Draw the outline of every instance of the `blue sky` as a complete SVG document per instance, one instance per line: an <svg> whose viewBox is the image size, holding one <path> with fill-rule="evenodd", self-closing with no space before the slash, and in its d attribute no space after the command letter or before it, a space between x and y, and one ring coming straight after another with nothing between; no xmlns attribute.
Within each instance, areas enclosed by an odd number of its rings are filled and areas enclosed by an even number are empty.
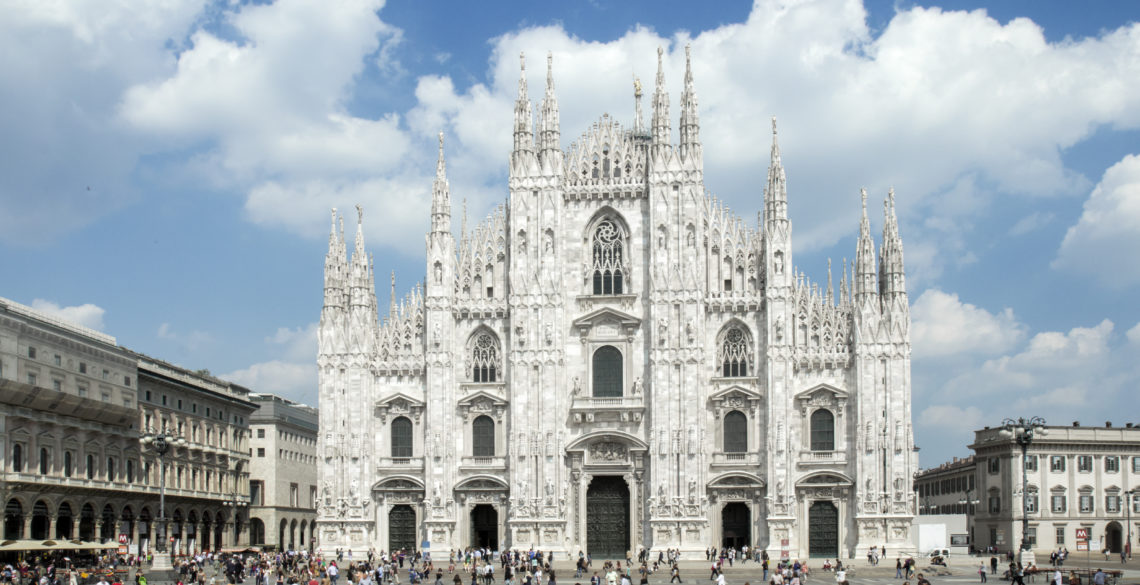
<svg viewBox="0 0 1140 585"><path fill-rule="evenodd" d="M91 3L0 0L0 258L0 295L103 329L129 348L311 403L316 402L314 355L329 207L365 206L365 226L380 278L381 306L387 306L387 271L395 270L401 295L420 278L437 131L446 132L453 200L467 199L472 226L506 196L505 168L519 51L527 51L532 98L539 94L545 52L553 51L565 144L605 111L627 121L632 115L630 77L653 80L657 45L666 47L666 77L676 110L685 44L692 43L709 190L751 221L759 209L767 160L769 116L779 117L798 268L823 282L827 263L853 257L861 186L878 202L892 185L897 193L912 306L914 420L924 466L966 453L971 430L1009 416L1039 414L1056 423L1101 423L1137 412L1140 381L1140 156L1140 2L899 2L835 0L772 2L410 2L287 0L252 3L182 0Z"/></svg>

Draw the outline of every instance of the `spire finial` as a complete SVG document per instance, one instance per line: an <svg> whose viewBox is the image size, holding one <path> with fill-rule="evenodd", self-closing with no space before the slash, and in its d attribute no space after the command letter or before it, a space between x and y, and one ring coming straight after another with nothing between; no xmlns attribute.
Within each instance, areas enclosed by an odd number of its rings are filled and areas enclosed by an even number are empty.
<svg viewBox="0 0 1140 585"><path fill-rule="evenodd" d="M437 177L443 178L445 174L444 143L444 134L441 130L438 135L439 146L438 147Z"/></svg>
<svg viewBox="0 0 1140 585"><path fill-rule="evenodd" d="M520 68L521 72L525 75L525 52L520 52Z"/></svg>
<svg viewBox="0 0 1140 585"><path fill-rule="evenodd" d="M867 192L865 188L861 188L860 193L861 191L861 196L863 212L863 215L866 216L867 196Z"/></svg>
<svg viewBox="0 0 1140 585"><path fill-rule="evenodd" d="M467 200L464 196L462 203L462 216L461 233L461 237L466 237L467 229Z"/></svg>
<svg viewBox="0 0 1140 585"><path fill-rule="evenodd" d="M893 211L895 207L895 193L893 187L894 186L890 186L888 194L888 199L891 210Z"/></svg>
<svg viewBox="0 0 1140 585"><path fill-rule="evenodd" d="M355 207L357 211L358 215L358 227L362 225L363 213L363 209L361 204L355 204Z"/></svg>
<svg viewBox="0 0 1140 585"><path fill-rule="evenodd" d="M777 126L777 119L774 115L771 119L772 131L772 132L775 137L778 133Z"/></svg>
<svg viewBox="0 0 1140 585"><path fill-rule="evenodd" d="M336 234L337 212L337 208L333 207L331 210L331 232L330 237L335 238Z"/></svg>
<svg viewBox="0 0 1140 585"><path fill-rule="evenodd" d="M548 52L547 59L547 90L553 90L554 86L553 75L553 56L552 52Z"/></svg>

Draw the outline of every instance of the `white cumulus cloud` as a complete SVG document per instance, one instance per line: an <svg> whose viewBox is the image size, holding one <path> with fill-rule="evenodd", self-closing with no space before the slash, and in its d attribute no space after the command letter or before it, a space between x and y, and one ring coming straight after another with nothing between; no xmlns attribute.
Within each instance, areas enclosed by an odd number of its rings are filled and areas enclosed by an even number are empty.
<svg viewBox="0 0 1140 585"><path fill-rule="evenodd" d="M248 367L219 375L222 379L229 380L247 387L253 392L277 394L301 402L315 406L317 402L317 369L315 356L311 363L301 363L273 360L254 364Z"/></svg>
<svg viewBox="0 0 1140 585"><path fill-rule="evenodd" d="M930 358L964 354L992 355L1010 350L1025 337L1025 326L1017 321L1011 308L1006 308L995 314L969 303L962 302L957 294L944 292L937 289L927 289L914 303L911 310L911 337L916 359Z"/></svg>
<svg viewBox="0 0 1140 585"><path fill-rule="evenodd" d="M1115 287L1133 286L1140 283L1140 215L1140 155L1128 155L1108 169L1085 203L1083 212L1077 223L1068 229L1052 267L1088 275L1100 282Z"/></svg>
<svg viewBox="0 0 1140 585"><path fill-rule="evenodd" d="M73 306L62 306L54 302L37 298L32 301L31 307L39 311L94 330L102 330L104 326L103 317L106 311L99 306L89 303Z"/></svg>

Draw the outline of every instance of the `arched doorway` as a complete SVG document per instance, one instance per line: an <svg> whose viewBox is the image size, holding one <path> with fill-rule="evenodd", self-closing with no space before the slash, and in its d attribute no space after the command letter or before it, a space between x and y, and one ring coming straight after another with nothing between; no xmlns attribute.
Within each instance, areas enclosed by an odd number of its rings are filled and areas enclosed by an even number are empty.
<svg viewBox="0 0 1140 585"><path fill-rule="evenodd" d="M69 539L73 538L74 513L69 503L64 502L60 504L57 514L56 531L54 538L59 539Z"/></svg>
<svg viewBox="0 0 1140 585"><path fill-rule="evenodd" d="M1119 522L1113 521L1106 526L1105 539L1106 541L1105 546L1110 552L1119 554L1124 545L1122 535L1122 527Z"/></svg>
<svg viewBox="0 0 1140 585"><path fill-rule="evenodd" d="M389 551L397 551L402 550L411 551L416 549L416 526L415 511L409 505L395 505L389 513L388 525L389 535Z"/></svg>
<svg viewBox="0 0 1140 585"><path fill-rule="evenodd" d="M102 514L102 524L99 537L104 542L109 542L115 540L116 520L116 515L113 508L110 504L105 504Z"/></svg>
<svg viewBox="0 0 1140 585"><path fill-rule="evenodd" d="M587 552L595 559L622 559L630 548L630 492L626 483L620 476L600 476L592 479L586 493L587 507Z"/></svg>
<svg viewBox="0 0 1140 585"><path fill-rule="evenodd" d="M153 515L148 507L143 507L139 514L139 538L136 544L136 554L141 555L151 547L153 523Z"/></svg>
<svg viewBox="0 0 1140 585"><path fill-rule="evenodd" d="M277 543L280 550L284 551L287 547L286 533L287 527L287 519L282 519L279 526L278 543Z"/></svg>
<svg viewBox="0 0 1140 585"><path fill-rule="evenodd" d="M48 533L49 527L49 512L47 504L43 500L39 500L33 506L30 530L30 538L34 540L46 540L50 538Z"/></svg>
<svg viewBox="0 0 1140 585"><path fill-rule="evenodd" d="M470 514L471 520L471 546L486 548L490 550L498 550L498 513L492 505L486 504L480 504L473 507Z"/></svg>
<svg viewBox="0 0 1140 585"><path fill-rule="evenodd" d="M722 547L740 548L745 545L751 545L750 539L751 533L751 511L745 502L732 502L725 505L721 512Z"/></svg>
<svg viewBox="0 0 1140 585"><path fill-rule="evenodd" d="M79 537L81 541L94 541L95 537L95 512L93 507L90 503L86 503L81 509L79 527Z"/></svg>
<svg viewBox="0 0 1140 585"><path fill-rule="evenodd" d="M810 506L808 518L809 557L827 557L834 558L838 556L838 510L834 503L827 501L816 501Z"/></svg>
<svg viewBox="0 0 1140 585"><path fill-rule="evenodd" d="M5 508L4 519L4 538L8 540L16 540L22 538L24 513L21 505L19 501L14 498L8 501Z"/></svg>
<svg viewBox="0 0 1140 585"><path fill-rule="evenodd" d="M225 517L221 511L218 511L215 516L215 520L213 524L214 532L214 542L213 546L215 551L220 551L222 548L223 537L225 524Z"/></svg>

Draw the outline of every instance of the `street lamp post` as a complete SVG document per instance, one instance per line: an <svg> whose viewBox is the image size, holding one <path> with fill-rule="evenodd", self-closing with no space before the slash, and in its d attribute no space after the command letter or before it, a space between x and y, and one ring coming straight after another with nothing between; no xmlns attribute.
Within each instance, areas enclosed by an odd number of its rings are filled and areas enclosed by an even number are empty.
<svg viewBox="0 0 1140 585"><path fill-rule="evenodd" d="M174 437L170 430L164 427L161 431L157 432L153 429L148 429L146 434L140 439L143 445L151 447L158 456L160 471L160 505L155 549L156 553L152 566L152 570L159 571L167 571L173 568L170 557L165 554L166 550L165 483L165 468L164 457L170 450L172 446L185 446L187 442L183 437Z"/></svg>
<svg viewBox="0 0 1140 585"><path fill-rule="evenodd" d="M1048 432L1045 428L1045 419L1036 416L1029 418L1019 417L1018 419L1006 418L1003 422L1003 430L999 433L1004 437L1014 439L1021 449L1022 459L1022 535L1019 554L1021 566L1027 566L1035 561L1028 539L1028 531L1029 525L1028 510L1027 451L1029 445L1037 435L1045 436Z"/></svg>

